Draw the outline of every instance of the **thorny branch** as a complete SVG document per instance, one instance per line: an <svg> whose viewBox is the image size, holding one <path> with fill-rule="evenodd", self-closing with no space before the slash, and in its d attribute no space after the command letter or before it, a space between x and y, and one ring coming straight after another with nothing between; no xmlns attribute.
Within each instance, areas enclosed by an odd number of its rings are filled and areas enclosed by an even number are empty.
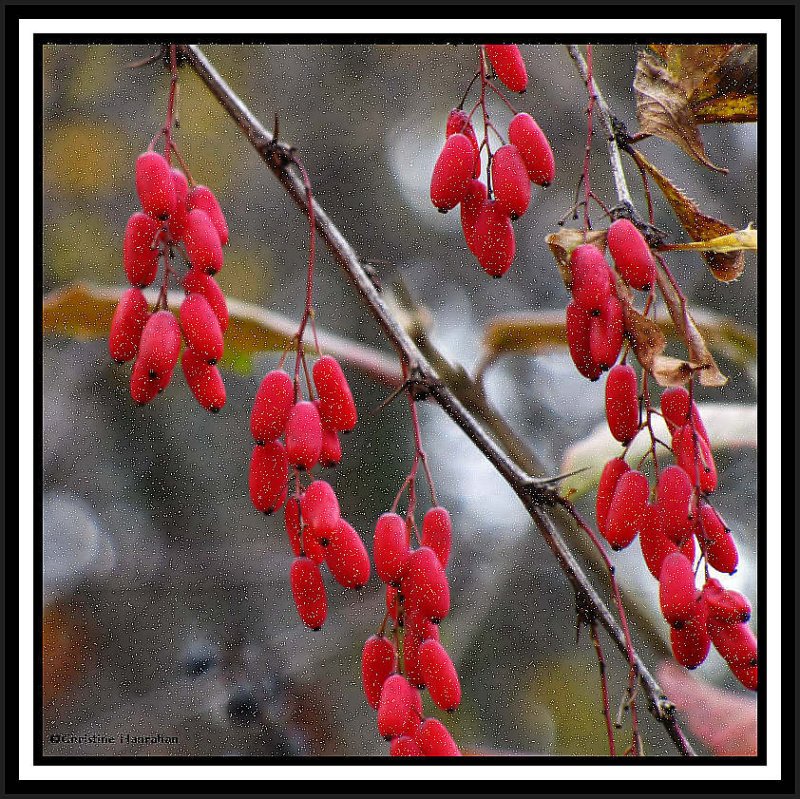
<svg viewBox="0 0 800 799"><path fill-rule="evenodd" d="M496 442L438 373L390 311L357 253L313 197L311 201L318 233L383 330L398 355L410 371L420 375L428 394L475 444L519 497L568 578L620 651L627 656L625 635L574 556L550 516L552 506L563 501L549 485L528 475ZM180 45L179 49L186 61L236 123L302 211L309 214L306 189L301 176L292 165L292 147L274 138L222 78L197 45ZM694 756L695 752L674 717L672 705L635 651L632 658L652 712L684 756ZM615 177L621 202L631 204L615 141L609 140L609 152L618 167ZM601 120L611 138L612 130L607 105L595 85Z"/></svg>

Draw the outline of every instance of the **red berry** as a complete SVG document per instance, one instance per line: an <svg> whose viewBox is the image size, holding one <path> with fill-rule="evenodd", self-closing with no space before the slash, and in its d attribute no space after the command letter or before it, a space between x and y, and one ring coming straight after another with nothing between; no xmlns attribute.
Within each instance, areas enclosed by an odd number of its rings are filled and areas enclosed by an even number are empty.
<svg viewBox="0 0 800 799"><path fill-rule="evenodd" d="M296 497L290 497L286 503L284 511L284 519L286 532L290 543L291 548L295 556L299 556L302 554L300 500Z"/></svg>
<svg viewBox="0 0 800 799"><path fill-rule="evenodd" d="M130 387L131 396L136 404L143 405L148 403L169 384L172 376L172 369L154 375L141 359L137 359L134 364L131 376Z"/></svg>
<svg viewBox="0 0 800 799"><path fill-rule="evenodd" d="M405 733L409 722L409 718L414 710L415 702L415 690L401 674L393 674L386 679L382 687L379 701L377 722L380 735L388 740Z"/></svg>
<svg viewBox="0 0 800 799"><path fill-rule="evenodd" d="M279 441L271 441L254 447L250 462L249 475L249 487L251 500L255 508L264 514L270 514L282 507L286 499L288 488L288 462L284 446Z"/></svg>
<svg viewBox="0 0 800 799"><path fill-rule="evenodd" d="M220 373L216 366L210 365L204 356L200 356L193 349L185 349L182 359L182 367L187 384L200 405L205 409L213 413L217 412L226 404L226 390Z"/></svg>
<svg viewBox="0 0 800 799"><path fill-rule="evenodd" d="M718 486L718 475L712 452L708 442L700 435L694 432L690 423L674 431L672 446L674 456L678 465L686 471L693 485L699 485L700 490L706 494L712 493Z"/></svg>
<svg viewBox="0 0 800 799"><path fill-rule="evenodd" d="M407 677L410 683L420 689L425 687L426 683L419 657L419 652L423 642L430 639L438 641L439 637L438 627L427 619L424 619L416 615L406 617L403 644L403 659Z"/></svg>
<svg viewBox="0 0 800 799"><path fill-rule="evenodd" d="M290 581L293 597L300 617L304 624L315 631L321 629L327 616L327 599L321 573L318 565L306 557L300 557L293 561L290 571Z"/></svg>
<svg viewBox="0 0 800 799"><path fill-rule="evenodd" d="M694 553L679 549L675 542L665 535L663 528L663 516L657 507L648 504L641 526L639 540L643 557L646 565L652 576L659 580L663 562L670 554L682 552L690 561L694 561Z"/></svg>
<svg viewBox="0 0 800 799"><path fill-rule="evenodd" d="M222 246L227 245L229 238L229 232L227 222L220 206L213 192L207 186L197 185L191 191L188 196L188 206L189 210L199 209L205 212L210 219L217 233Z"/></svg>
<svg viewBox="0 0 800 799"><path fill-rule="evenodd" d="M136 188L143 209L148 215L161 220L167 219L175 210L176 202L175 190L169 164L161 154L151 151L138 156L136 164Z"/></svg>
<svg viewBox="0 0 800 799"><path fill-rule="evenodd" d="M394 645L389 638L382 635L372 635L365 643L362 653L362 682L367 701L374 709L378 709L382 687L384 683L394 672L397 666L397 653Z"/></svg>
<svg viewBox="0 0 800 799"><path fill-rule="evenodd" d="M591 316L589 324L589 351L594 362L604 371L610 368L618 358L623 343L624 325L622 306L616 296L611 294L607 298L598 316Z"/></svg>
<svg viewBox="0 0 800 799"><path fill-rule="evenodd" d="M210 364L215 364L222 358L224 347L222 330L210 304L203 295L196 293L186 296L180 307L180 316L181 326L189 347L200 357Z"/></svg>
<svg viewBox="0 0 800 799"><path fill-rule="evenodd" d="M339 525L330 536L326 556L326 561L333 577L343 588L356 589L366 586L370 575L370 562L367 550L360 536L349 523L341 519Z"/></svg>
<svg viewBox="0 0 800 799"><path fill-rule="evenodd" d="M412 737L405 735L401 735L392 739L390 746L390 756L395 757L418 757L423 756L423 752Z"/></svg>
<svg viewBox="0 0 800 799"><path fill-rule="evenodd" d="M453 134L447 138L433 170L430 187L430 196L433 204L443 213L457 206L465 196L468 184L473 177L475 158L475 147L468 137L462 134Z"/></svg>
<svg viewBox="0 0 800 799"><path fill-rule="evenodd" d="M674 657L680 664L689 669L694 669L705 661L710 649L711 642L707 629L707 612L703 599L694 603L694 611L691 617L679 628L671 627L670 636Z"/></svg>
<svg viewBox="0 0 800 799"><path fill-rule="evenodd" d="M662 614L670 626L679 626L693 617L696 592L693 565L681 552L669 554L663 561L659 579L659 598Z"/></svg>
<svg viewBox="0 0 800 799"><path fill-rule="evenodd" d="M574 302L570 302L566 309L566 333L570 354L576 367L581 374L592 381L597 380L602 372L601 368L593 359L590 348L590 323L592 318L589 313L581 308Z"/></svg>
<svg viewBox="0 0 800 799"><path fill-rule="evenodd" d="M514 220L525 213L529 205L531 193L530 182L525 165L518 150L512 143L500 147L494 154L491 161L492 184L497 205Z"/></svg>
<svg viewBox="0 0 800 799"><path fill-rule="evenodd" d="M657 488L657 506L662 518L664 534L677 544L686 539L687 535L691 535L691 526L690 517L693 489L686 471L675 465L664 468L660 473Z"/></svg>
<svg viewBox="0 0 800 799"><path fill-rule="evenodd" d="M615 489L619 480L630 468L623 458L616 458L607 462L601 474L596 495L596 518L598 529L603 535L608 512Z"/></svg>
<svg viewBox="0 0 800 799"><path fill-rule="evenodd" d="M493 200L487 200L483 205L476 219L473 239L474 245L474 253L482 268L492 277L499 278L507 272L513 261L515 254L515 236L509 215Z"/></svg>
<svg viewBox="0 0 800 799"><path fill-rule="evenodd" d="M337 465L341 462L342 452L341 443L338 435L336 431L323 426L322 437L322 445L319 462L322 467L332 467Z"/></svg>
<svg viewBox="0 0 800 799"><path fill-rule="evenodd" d="M690 413L696 432L708 442L709 438L695 403L691 401L689 393L685 388L680 386L667 388L661 395L661 412L671 435L674 435L677 429L690 423Z"/></svg>
<svg viewBox="0 0 800 799"><path fill-rule="evenodd" d="M148 286L155 280L157 274L160 255L158 240L161 235L161 223L155 219L141 212L137 212L130 217L126 226L123 241L123 263L128 281L134 286L141 288Z"/></svg>
<svg viewBox="0 0 800 799"><path fill-rule="evenodd" d="M309 534L318 539L329 539L338 527L341 517L338 499L333 489L326 481L318 480L311 483L303 495L301 501L302 518L306 526L304 535Z"/></svg>
<svg viewBox="0 0 800 799"><path fill-rule="evenodd" d="M337 360L330 356L323 356L316 361L312 369L314 383L319 399L319 415L324 426L334 430L346 432L350 431L355 427L357 420L357 412L351 391L346 378Z"/></svg>
<svg viewBox="0 0 800 799"><path fill-rule="evenodd" d="M153 378L167 374L171 374L177 362L180 353L181 343L180 326L172 313L166 310L162 310L152 315L145 324L140 341L137 362L147 369Z"/></svg>
<svg viewBox="0 0 800 799"><path fill-rule="evenodd" d="M446 651L438 641L433 639L428 639L422 643L419 649L419 659L420 669L432 699L437 706L444 710L451 711L456 709L460 703L462 694L459 680L455 667Z"/></svg>
<svg viewBox="0 0 800 799"><path fill-rule="evenodd" d="M624 473L619 479L612 498L606 519L604 536L614 550L619 550L629 545L634 539L647 518L649 484L646 476L638 471L631 470Z"/></svg>
<svg viewBox="0 0 800 799"><path fill-rule="evenodd" d="M429 509L423 519L422 528L421 545L429 547L434 550L442 566L446 567L449 559L452 540L452 524L448 511L442 507L436 506Z"/></svg>
<svg viewBox="0 0 800 799"><path fill-rule="evenodd" d="M709 635L714 646L729 665L741 668L756 666L758 662L757 639L747 624L727 624L709 621L708 626Z"/></svg>
<svg viewBox="0 0 800 799"><path fill-rule="evenodd" d="M425 756L461 756L461 752L447 729L441 722L434 718L427 718L422 723L415 737L417 743Z"/></svg>
<svg viewBox="0 0 800 799"><path fill-rule="evenodd" d="M587 244L576 247L570 256L571 290L574 302L584 310L590 313L599 314L605 306L607 299L612 291L612 274L602 253L596 246Z"/></svg>
<svg viewBox="0 0 800 799"><path fill-rule="evenodd" d="M209 216L202 210L198 208L190 211L187 216L184 234L184 241L186 249L192 268L209 275L214 275L222 268L224 259L219 236Z"/></svg>
<svg viewBox="0 0 800 799"><path fill-rule="evenodd" d="M398 586L406 570L411 553L409 546L409 538L406 524L402 517L395 513L384 513L377 521L374 534L373 545L373 556L377 574L383 582L392 585Z"/></svg>
<svg viewBox="0 0 800 799"><path fill-rule="evenodd" d="M176 241L181 240L185 229L186 219L188 213L187 200L189 192L188 182L184 173L177 169L172 168L170 173L176 197L175 210L170 216L168 224L169 231L172 239Z"/></svg>
<svg viewBox="0 0 800 799"><path fill-rule="evenodd" d="M191 269L184 278L183 283L184 290L188 294L196 293L203 296L209 303L217 319L222 333L227 330L229 323L229 315L226 301L223 292L213 277Z"/></svg>
<svg viewBox="0 0 800 799"><path fill-rule="evenodd" d="M430 547L420 547L411 554L406 571L401 582L401 590L405 598L410 613L418 613L425 618L438 623L448 615L450 607L450 595L449 586L445 572L435 552Z"/></svg>
<svg viewBox="0 0 800 799"><path fill-rule="evenodd" d="M109 351L112 359L119 363L131 360L136 354L144 327L150 315L147 302L141 291L136 288L131 288L122 293L112 319L109 336Z"/></svg>
<svg viewBox="0 0 800 799"><path fill-rule="evenodd" d="M752 608L747 598L738 592L723 588L719 581L713 578L709 578L703 588L703 594L708 610L709 621L725 624L739 624L748 622L751 616Z"/></svg>
<svg viewBox="0 0 800 799"><path fill-rule="evenodd" d="M294 387L291 377L285 372L281 370L274 370L265 375L256 393L251 413L250 427L253 438L260 443L276 439L284 434L288 420L294 404Z"/></svg>
<svg viewBox="0 0 800 799"><path fill-rule="evenodd" d="M456 134L464 134L471 142L474 149L474 164L472 176L476 178L481 174L481 165L480 150L476 135L470 120L468 114L461 109L453 109L448 116L446 127L446 137Z"/></svg>
<svg viewBox="0 0 800 799"><path fill-rule="evenodd" d="M738 666L733 664L729 664L732 672L736 678L740 681L745 688L754 691L758 690L758 666Z"/></svg>
<svg viewBox="0 0 800 799"><path fill-rule="evenodd" d="M696 533L709 566L723 573L734 574L738 565L738 550L729 530L717 511L711 505L705 504L701 506Z"/></svg>
<svg viewBox="0 0 800 799"><path fill-rule="evenodd" d="M655 274L655 263L647 242L633 223L626 219L617 219L610 227L607 234L607 244L611 255L618 271L625 281L635 289L647 291L653 285Z"/></svg>
<svg viewBox="0 0 800 799"><path fill-rule="evenodd" d="M526 113L519 113L513 117L509 126L508 133L509 142L517 147L526 166L529 179L537 185L548 186L552 183L555 177L555 163L552 150L546 136L532 117Z"/></svg>
<svg viewBox="0 0 800 799"><path fill-rule="evenodd" d="M467 245L472 253L477 256L475 234L475 229L478 217L488 196L486 185L477 179L473 179L469 182L465 196L461 203L461 223Z"/></svg>
<svg viewBox="0 0 800 799"><path fill-rule="evenodd" d="M487 57L491 63L498 78L510 91L524 93L528 82L528 76L524 60L517 45L488 44L483 46Z"/></svg>
<svg viewBox="0 0 800 799"><path fill-rule="evenodd" d="M287 453L291 464L301 470L310 470L318 463L322 446L322 425L319 412L314 404L308 401L300 401L293 406L286 425L285 438Z"/></svg>
<svg viewBox="0 0 800 799"><path fill-rule="evenodd" d="M625 444L629 443L637 434L640 424L640 412L638 392L638 383L635 370L630 365L617 365L610 370L605 387L605 397L606 415L610 431L615 439Z"/></svg>

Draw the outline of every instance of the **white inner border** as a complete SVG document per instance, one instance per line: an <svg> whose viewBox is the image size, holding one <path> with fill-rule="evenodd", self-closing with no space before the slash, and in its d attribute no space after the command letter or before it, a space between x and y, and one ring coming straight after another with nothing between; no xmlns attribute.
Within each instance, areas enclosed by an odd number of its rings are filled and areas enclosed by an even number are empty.
<svg viewBox="0 0 800 799"><path fill-rule="evenodd" d="M639 34L643 31L698 34L742 34L767 33L768 102L766 155L767 195L769 206L769 264L763 265L771 279L763 281L766 291L768 348L766 370L769 401L766 412L770 478L767 484L766 508L769 537L766 590L770 609L768 645L769 673L767 766L729 766L724 761L704 766L551 766L517 765L454 767L446 766L299 765L227 766L199 765L153 766L33 766L33 689L33 510L39 500L33 494L33 415L34 355L32 297L33 293L34 181L33 121L34 117L33 64L33 34L38 33L158 33L255 34L301 33L308 36L338 33L440 34L487 33L487 20L342 19L155 19L19 20L19 157L20 315L19 348L20 451L19 664L19 779L64 780L241 780L420 779L452 780L509 779L580 780L707 779L766 780L780 778L781 710L781 405L781 283L781 21L772 19L583 19L542 20L529 18L496 20L489 26L499 34L532 35L571 31L570 39L579 43L597 33Z"/></svg>

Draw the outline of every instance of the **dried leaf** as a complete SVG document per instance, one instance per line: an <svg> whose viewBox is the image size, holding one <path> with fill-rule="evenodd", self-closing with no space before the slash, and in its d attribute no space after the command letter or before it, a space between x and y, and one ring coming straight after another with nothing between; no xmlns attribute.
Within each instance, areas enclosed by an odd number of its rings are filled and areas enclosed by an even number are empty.
<svg viewBox="0 0 800 799"><path fill-rule="evenodd" d="M690 237L694 241L706 241L736 232L734 228L721 221L702 213L696 203L684 194L637 150L632 149L631 154L639 166L653 178L670 204ZM745 265L743 251L732 253L703 252L702 256L717 279L723 282L729 282L741 276Z"/></svg>
<svg viewBox="0 0 800 799"><path fill-rule="evenodd" d="M704 241L679 244L665 245L659 249L663 251L677 251L690 250L723 253L737 252L743 250L757 250L757 231L751 224L745 229Z"/></svg>
<svg viewBox="0 0 800 799"><path fill-rule="evenodd" d="M569 287L571 283L571 273L569 262L572 251L582 244L592 244L602 251L606 249L606 230L596 231L588 231L585 237L582 230L564 227L554 233L548 235L545 239L558 266L565 286Z"/></svg>
<svg viewBox="0 0 800 799"><path fill-rule="evenodd" d="M683 385L690 381L693 371L697 369L699 365L669 356L659 355L653 362L651 371L657 382L660 386L665 387Z"/></svg>
<svg viewBox="0 0 800 799"><path fill-rule="evenodd" d="M745 95L728 94L703 101L693 106L696 124L747 122L757 122L758 116L758 98L754 95Z"/></svg>
<svg viewBox="0 0 800 799"><path fill-rule="evenodd" d="M715 171L726 174L728 170L714 165L707 157L688 98L677 79L650 54L642 52L637 63L633 86L636 97L638 120L641 134L654 135L673 142L701 164Z"/></svg>
<svg viewBox="0 0 800 799"><path fill-rule="evenodd" d="M645 370L652 372L655 362L666 347L666 337L657 323L637 311L630 302L622 300L625 331L631 343L637 359Z"/></svg>
<svg viewBox="0 0 800 799"><path fill-rule="evenodd" d="M676 79L687 98L691 102L713 96L716 92L720 77L719 72L721 65L733 49L735 45L702 45L671 45L666 60L667 69Z"/></svg>

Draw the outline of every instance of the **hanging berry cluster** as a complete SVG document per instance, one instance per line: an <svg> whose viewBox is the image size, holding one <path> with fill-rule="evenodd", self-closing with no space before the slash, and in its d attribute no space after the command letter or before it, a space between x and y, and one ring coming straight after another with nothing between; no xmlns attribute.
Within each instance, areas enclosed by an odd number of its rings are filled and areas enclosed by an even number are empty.
<svg viewBox="0 0 800 799"><path fill-rule="evenodd" d="M459 106L450 112L446 126L446 141L434 167L430 188L430 196L435 208L444 213L460 205L462 228L467 245L484 270L493 277L499 278L508 271L515 257L515 236L512 223L527 211L531 198L531 183L547 187L555 178L555 163L548 140L533 118L527 113L517 113L487 72L487 59L501 83L512 92L524 92L527 86L528 77L524 61L517 45L483 45L478 52L479 68ZM514 115L508 127L508 144L491 120L487 104L487 88L496 94ZM469 112L462 110L470 90L476 79L480 79L480 97ZM483 124L483 138L479 144L472 122L473 117L480 107ZM480 180L484 149L488 165L486 184ZM493 152L489 136L491 130L502 144Z"/></svg>
<svg viewBox="0 0 800 799"><path fill-rule="evenodd" d="M326 480L314 480L305 488L304 479L317 467L333 467L341 463L342 451L339 434L352 431L357 423L357 411L350 388L340 365L334 357L321 355L314 326L313 293L315 224L310 183L301 162L294 158L306 184L310 230L310 243L305 307L295 339L295 359L293 377L281 367L265 375L256 393L251 412L251 432L255 443L249 467L249 489L252 505L267 515L284 508L285 527L295 559L290 569L291 590L301 621L313 630L320 630L327 616L327 596L320 566L325 563L336 581L345 588L358 589L365 586L370 576L369 555L361 537L341 515L339 502L334 490ZM309 373L303 337L310 321L318 357Z"/></svg>
<svg viewBox="0 0 800 799"><path fill-rule="evenodd" d="M223 337L229 321L225 297L213 277L223 266L223 246L228 243L229 233L225 217L213 192L207 187L195 184L172 137L177 81L174 46L171 53L172 80L165 125L136 162L136 188L142 210L133 214L128 221L123 238L123 264L131 288L123 293L113 316L109 337L109 352L118 364L135 359L130 382L131 397L140 406L148 403L169 384L183 345L182 368L186 381L199 404L208 411L218 412L226 402L225 386L216 365L223 355ZM184 296L177 319L167 306L171 279L176 278L175 259L179 252L189 265L182 282ZM142 291L156 280L160 263L163 263L163 278L159 294L152 312ZM178 158L185 171L170 166L173 153ZM154 149L163 135L164 155Z"/></svg>
<svg viewBox="0 0 800 799"><path fill-rule="evenodd" d="M390 755L395 756L460 756L460 751L444 724L424 713L421 691L426 687L435 706L451 713L461 702L461 687L455 666L441 643L438 626L450 611L450 592L446 571L452 543L452 525L448 510L436 504L436 495L420 441L419 424L413 398L409 397L415 434L416 454L412 469L394 502L393 509L380 517L376 524L373 543L373 556L376 572L386 587L386 613L378 633L367 640L362 652L362 680L367 701L376 711L379 735L390 741ZM421 533L415 521L416 477L420 463L424 468L434 505L424 514ZM408 492L408 506L404 515L397 512L397 507L406 488Z"/></svg>

